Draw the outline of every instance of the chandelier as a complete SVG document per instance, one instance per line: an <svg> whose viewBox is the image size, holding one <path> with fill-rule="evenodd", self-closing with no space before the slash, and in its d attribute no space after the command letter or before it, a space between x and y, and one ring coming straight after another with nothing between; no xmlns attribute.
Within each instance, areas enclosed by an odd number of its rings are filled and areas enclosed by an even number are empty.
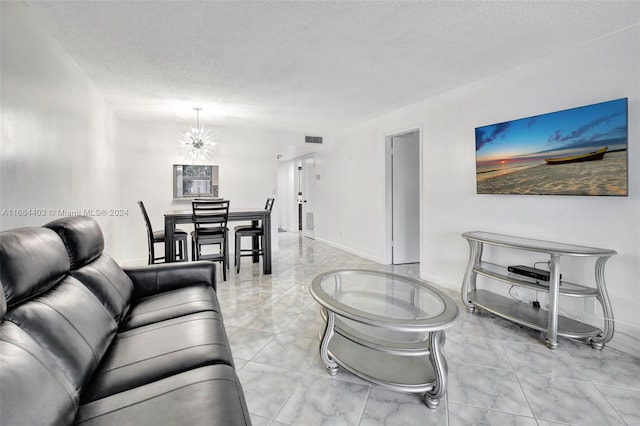
<svg viewBox="0 0 640 426"><path fill-rule="evenodd" d="M211 130L207 128L200 128L199 119L199 112L203 109L199 107L192 108L196 111L196 127L189 125L179 143L184 155L190 157L194 163L209 159L213 152L213 149L216 144L213 141L213 136Z"/></svg>

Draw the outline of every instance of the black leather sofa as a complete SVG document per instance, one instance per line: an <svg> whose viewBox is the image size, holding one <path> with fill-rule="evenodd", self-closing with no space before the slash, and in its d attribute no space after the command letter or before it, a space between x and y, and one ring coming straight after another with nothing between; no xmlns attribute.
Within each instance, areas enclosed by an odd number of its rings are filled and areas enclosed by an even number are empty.
<svg viewBox="0 0 640 426"><path fill-rule="evenodd" d="M236 373L216 294L215 265L207 261L151 265L123 269L103 251L104 243L102 231L96 221L88 217L79 216L55 220L42 227L20 228L0 233L0 380L0 424L4 426L21 425L219 425L230 426L251 424L242 389Z"/></svg>

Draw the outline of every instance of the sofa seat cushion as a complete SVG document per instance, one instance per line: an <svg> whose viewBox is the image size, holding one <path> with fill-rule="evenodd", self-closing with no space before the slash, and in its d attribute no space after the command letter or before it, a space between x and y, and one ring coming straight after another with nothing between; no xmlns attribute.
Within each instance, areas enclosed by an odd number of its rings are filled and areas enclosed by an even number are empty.
<svg viewBox="0 0 640 426"><path fill-rule="evenodd" d="M195 369L82 405L79 410L75 422L82 425L90 426L134 424L138 426L178 425L247 426L251 423L239 380L233 368L227 365L221 364Z"/></svg>
<svg viewBox="0 0 640 426"><path fill-rule="evenodd" d="M221 316L216 312L208 311L176 318L133 329L117 334L86 390L80 398L83 403L124 391L192 369L207 365L226 364L233 366L232 356Z"/></svg>
<svg viewBox="0 0 640 426"><path fill-rule="evenodd" d="M213 289L210 285L195 285L161 293L139 300L132 307L121 324L120 329L122 331L147 325L162 321L200 312L211 311L220 313L220 309L217 298Z"/></svg>

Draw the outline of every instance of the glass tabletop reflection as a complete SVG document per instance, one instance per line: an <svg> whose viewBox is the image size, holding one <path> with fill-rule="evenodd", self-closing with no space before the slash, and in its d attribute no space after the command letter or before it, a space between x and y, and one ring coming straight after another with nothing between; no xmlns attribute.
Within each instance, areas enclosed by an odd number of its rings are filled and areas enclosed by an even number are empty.
<svg viewBox="0 0 640 426"><path fill-rule="evenodd" d="M377 325L399 329L422 329L441 328L456 318L458 310L453 300L432 285L410 277L379 271L357 270L341 270L323 273L312 281L311 293L320 304L342 316L371 325Z"/></svg>

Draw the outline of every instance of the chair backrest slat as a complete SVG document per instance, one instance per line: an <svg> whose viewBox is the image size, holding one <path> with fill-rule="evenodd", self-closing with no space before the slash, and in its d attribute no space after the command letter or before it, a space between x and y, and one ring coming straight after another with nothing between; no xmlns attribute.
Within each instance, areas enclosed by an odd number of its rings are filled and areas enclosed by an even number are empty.
<svg viewBox="0 0 640 426"><path fill-rule="evenodd" d="M219 228L222 230L227 227L229 204L229 200L193 200L192 203L193 221L196 233L203 231L211 231Z"/></svg>

